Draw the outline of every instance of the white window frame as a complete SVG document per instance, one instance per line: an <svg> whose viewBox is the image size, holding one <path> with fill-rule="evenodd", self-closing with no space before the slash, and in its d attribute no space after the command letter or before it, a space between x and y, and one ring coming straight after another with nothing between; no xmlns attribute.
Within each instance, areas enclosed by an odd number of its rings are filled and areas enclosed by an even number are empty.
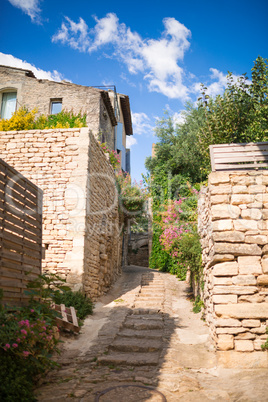
<svg viewBox="0 0 268 402"><path fill-rule="evenodd" d="M0 90L0 119L5 118L7 117L2 117L2 107L3 95L9 93L16 93L16 101L15 108L12 114L17 110L18 98L18 93L17 88L11 87L9 88L5 88Z"/></svg>

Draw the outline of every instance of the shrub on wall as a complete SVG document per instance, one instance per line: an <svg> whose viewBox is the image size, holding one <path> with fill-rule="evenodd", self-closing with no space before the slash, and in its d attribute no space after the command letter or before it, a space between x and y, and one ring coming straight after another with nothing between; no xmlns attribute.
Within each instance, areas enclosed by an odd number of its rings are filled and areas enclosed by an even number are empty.
<svg viewBox="0 0 268 402"><path fill-rule="evenodd" d="M36 108L31 111L24 107L22 107L15 111L10 119L0 119L0 131L16 131L38 129L42 130L42 129L65 128L86 127L86 114L81 115L81 112L74 114L73 111L62 110L60 113L53 115L46 116L42 115L36 118L37 110Z"/></svg>

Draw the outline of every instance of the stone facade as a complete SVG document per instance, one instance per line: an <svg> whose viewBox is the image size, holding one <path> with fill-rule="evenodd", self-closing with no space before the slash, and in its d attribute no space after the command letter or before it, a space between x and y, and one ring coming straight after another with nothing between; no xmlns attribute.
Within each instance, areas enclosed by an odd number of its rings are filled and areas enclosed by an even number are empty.
<svg viewBox="0 0 268 402"><path fill-rule="evenodd" d="M115 139L115 131L114 127L117 124L113 109L108 92L96 88L79 85L64 81L58 82L36 79L34 75L31 71L4 66L0 66L0 103L3 92L17 91L17 107L25 106L30 110L38 108L38 115L43 114L47 115L51 113L51 102L59 99L62 103L62 108L68 110L72 110L76 113L81 112L86 114L88 127L99 140L107 143L110 149L114 149Z"/></svg>
<svg viewBox="0 0 268 402"><path fill-rule="evenodd" d="M83 288L87 295L95 299L106 291L121 270L121 238L117 195L115 185L114 172L104 153L89 128L76 128L74 129L62 129L0 132L0 140L1 158L16 169L42 189L44 194L43 203L43 241L45 252L45 258L43 262L43 269L60 274L66 278L68 283L75 289Z"/></svg>
<svg viewBox="0 0 268 402"><path fill-rule="evenodd" d="M203 252L204 276L204 298L206 319L210 329L211 335L220 351L230 351L245 352L262 351L261 346L267 338L266 329L268 322L268 199L268 172L214 172L210 174L208 187L202 189L199 200L199 229Z"/></svg>

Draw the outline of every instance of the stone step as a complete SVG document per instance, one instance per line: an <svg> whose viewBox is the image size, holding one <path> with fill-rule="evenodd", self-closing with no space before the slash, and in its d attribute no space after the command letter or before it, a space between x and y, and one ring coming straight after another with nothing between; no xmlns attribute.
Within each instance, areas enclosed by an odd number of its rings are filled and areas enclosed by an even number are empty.
<svg viewBox="0 0 268 402"><path fill-rule="evenodd" d="M118 334L120 336L135 338L143 339L162 339L163 333L162 329L158 329L154 330L153 329L149 330L138 330L126 328L122 328Z"/></svg>
<svg viewBox="0 0 268 402"><path fill-rule="evenodd" d="M163 303L157 302L141 301L136 301L135 304L135 308L145 307L146 305L146 307L154 309L159 310L162 308Z"/></svg>
<svg viewBox="0 0 268 402"><path fill-rule="evenodd" d="M132 311L132 315L145 315L150 316L154 315L155 316L157 315L158 317L162 317L160 312L159 314L158 311L151 309L143 308L133 308Z"/></svg>
<svg viewBox="0 0 268 402"><path fill-rule="evenodd" d="M151 314L140 314L136 313L135 315L134 313L127 316L127 319L142 320L152 320L163 321L163 317L162 314L157 313Z"/></svg>
<svg viewBox="0 0 268 402"><path fill-rule="evenodd" d="M145 301L152 302L156 301L154 302L159 302L161 303L163 301L163 297L145 296L141 295L135 300L138 301Z"/></svg>
<svg viewBox="0 0 268 402"><path fill-rule="evenodd" d="M162 321L154 320L138 320L130 319L128 318L124 323L124 327L134 329L141 330L160 329L162 329L164 325Z"/></svg>
<svg viewBox="0 0 268 402"><path fill-rule="evenodd" d="M161 350L162 344L161 340L150 339L150 340L146 339L142 339L142 342L140 339L134 338L124 337L118 336L109 347L110 350L121 351L119 352L148 353L149 353Z"/></svg>
<svg viewBox="0 0 268 402"><path fill-rule="evenodd" d="M159 357L159 353L157 352L145 353L119 353L113 352L115 353L110 353L107 355L102 356L98 358L98 362L101 364L109 365L109 364L113 365L117 365L140 366L156 366L158 363Z"/></svg>

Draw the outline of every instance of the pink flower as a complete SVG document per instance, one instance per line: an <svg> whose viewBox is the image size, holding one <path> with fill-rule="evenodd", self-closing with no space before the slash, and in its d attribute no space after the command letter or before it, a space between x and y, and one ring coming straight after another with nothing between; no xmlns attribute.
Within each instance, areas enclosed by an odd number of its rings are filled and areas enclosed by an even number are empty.
<svg viewBox="0 0 268 402"><path fill-rule="evenodd" d="M16 348L17 346L18 348L18 344L14 343L13 342L12 347Z"/></svg>
<svg viewBox="0 0 268 402"><path fill-rule="evenodd" d="M29 310L31 311L32 314L34 311L34 309Z"/></svg>
<svg viewBox="0 0 268 402"><path fill-rule="evenodd" d="M17 341L19 343L21 341L20 338L17 338L16 342Z"/></svg>
<svg viewBox="0 0 268 402"><path fill-rule="evenodd" d="M23 356L27 357L27 356L31 353L27 351L23 351Z"/></svg>
<svg viewBox="0 0 268 402"><path fill-rule="evenodd" d="M8 350L10 348L10 344L7 343L5 346Z"/></svg>
<svg viewBox="0 0 268 402"><path fill-rule="evenodd" d="M27 331L23 329L21 331L22 334L27 335Z"/></svg>

